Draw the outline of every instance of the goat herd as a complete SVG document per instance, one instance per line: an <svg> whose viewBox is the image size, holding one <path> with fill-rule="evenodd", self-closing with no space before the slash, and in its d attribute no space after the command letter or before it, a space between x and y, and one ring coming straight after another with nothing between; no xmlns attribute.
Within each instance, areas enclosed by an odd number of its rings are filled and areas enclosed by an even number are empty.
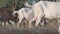
<svg viewBox="0 0 60 34"><path fill-rule="evenodd" d="M12 13L4 9L0 8L0 21L2 21L2 24L5 25L6 25L6 21L7 22L11 25L13 24L9 22L12 21L16 24L17 24L18 29L19 27L19 25L25 20L27 20L29 24L29 28L33 27L32 26L32 23L35 22L34 24L36 28L39 24L42 25L47 24L47 23L46 19L47 20L53 21L55 18L58 22L59 24L60 14L60 2L56 2L46 1L41 1L37 2L37 3L33 5L30 5L26 2L24 5L27 7L25 8L21 8L21 9L17 11L13 11ZM24 20L23 21L23 19L24 19Z"/></svg>

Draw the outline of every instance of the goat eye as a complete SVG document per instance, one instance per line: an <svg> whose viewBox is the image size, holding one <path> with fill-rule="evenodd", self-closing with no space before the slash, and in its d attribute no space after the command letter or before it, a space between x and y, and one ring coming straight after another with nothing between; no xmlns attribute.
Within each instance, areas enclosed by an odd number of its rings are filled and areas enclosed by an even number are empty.
<svg viewBox="0 0 60 34"><path fill-rule="evenodd" d="M18 13L15 13L16 16L18 16Z"/></svg>

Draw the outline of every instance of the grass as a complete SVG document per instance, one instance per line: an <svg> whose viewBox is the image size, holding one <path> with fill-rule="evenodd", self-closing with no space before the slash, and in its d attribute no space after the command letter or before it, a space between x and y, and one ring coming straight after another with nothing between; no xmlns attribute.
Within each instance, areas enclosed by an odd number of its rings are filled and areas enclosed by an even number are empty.
<svg viewBox="0 0 60 34"><path fill-rule="evenodd" d="M28 28L28 23L22 24L21 24L19 29L13 26L0 26L0 34L58 34L58 26L57 22L53 21L54 22L48 23L45 27L44 25L42 26L34 27L31 29Z"/></svg>

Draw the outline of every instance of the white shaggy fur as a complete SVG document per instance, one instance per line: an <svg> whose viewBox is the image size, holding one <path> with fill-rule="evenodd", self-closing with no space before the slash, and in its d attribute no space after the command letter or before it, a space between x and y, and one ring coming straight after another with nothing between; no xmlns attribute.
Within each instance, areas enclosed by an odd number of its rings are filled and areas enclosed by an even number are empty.
<svg viewBox="0 0 60 34"><path fill-rule="evenodd" d="M39 26L37 25L41 22L41 18L45 15L45 18L52 19L56 18L60 18L60 2L56 2L46 1L40 1L35 4L31 6L31 5L29 6L29 4L28 5L29 7L31 7L34 13L34 17L30 23L34 20L36 19L36 21L35 26Z"/></svg>

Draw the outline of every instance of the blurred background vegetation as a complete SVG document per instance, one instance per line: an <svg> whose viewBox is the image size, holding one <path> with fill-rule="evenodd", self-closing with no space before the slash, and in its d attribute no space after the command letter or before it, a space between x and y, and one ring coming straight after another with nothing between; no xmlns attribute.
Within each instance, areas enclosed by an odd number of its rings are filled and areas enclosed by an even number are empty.
<svg viewBox="0 0 60 34"><path fill-rule="evenodd" d="M24 4L26 1L30 4L32 5L38 2L39 1L41 0L0 0L0 8L6 8L7 9L8 7L9 10L14 9L12 10L17 10L21 8L25 7ZM57 1L55 0L42 0L45 1Z"/></svg>

